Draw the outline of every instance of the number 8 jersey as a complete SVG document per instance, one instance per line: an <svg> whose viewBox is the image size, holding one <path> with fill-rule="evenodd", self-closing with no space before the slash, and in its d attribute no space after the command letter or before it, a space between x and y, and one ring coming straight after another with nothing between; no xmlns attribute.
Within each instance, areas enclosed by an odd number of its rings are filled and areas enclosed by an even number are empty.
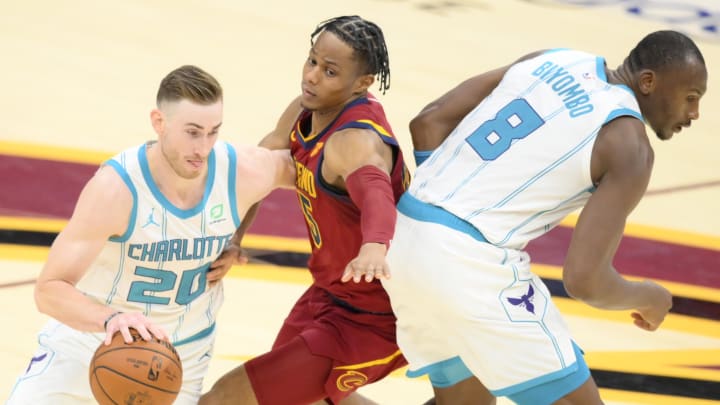
<svg viewBox="0 0 720 405"><path fill-rule="evenodd" d="M166 330L175 346L205 337L212 332L217 314L223 300L222 282L209 289L206 274L212 261L217 258L240 223L236 205L235 190L236 156L232 146L219 140L208 157L208 171L203 199L192 209L179 209L164 197L151 176L146 156L146 145L124 151L105 163L114 168L122 178L133 195L133 207L125 234L110 238L77 287L87 295L120 311L140 311Z"/></svg>
<svg viewBox="0 0 720 405"><path fill-rule="evenodd" d="M416 171L408 193L420 200L439 207L472 224L489 242L498 246L521 249L530 241L556 226L566 215L583 206L594 190L590 167L591 156L595 138L604 124L620 116L642 117L633 92L627 86L609 84L606 79L604 58L582 52L557 49L517 64L510 68L494 91L469 114L462 121L449 136Z"/></svg>

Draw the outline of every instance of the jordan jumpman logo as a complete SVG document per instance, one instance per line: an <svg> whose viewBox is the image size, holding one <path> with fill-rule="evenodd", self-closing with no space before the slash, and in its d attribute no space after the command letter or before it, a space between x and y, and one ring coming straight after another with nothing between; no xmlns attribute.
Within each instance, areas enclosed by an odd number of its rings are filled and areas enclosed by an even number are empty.
<svg viewBox="0 0 720 405"><path fill-rule="evenodd" d="M159 226L159 225L154 219L154 207L153 207L150 213L146 222L142 227L143 228L144 228L152 224L155 225Z"/></svg>

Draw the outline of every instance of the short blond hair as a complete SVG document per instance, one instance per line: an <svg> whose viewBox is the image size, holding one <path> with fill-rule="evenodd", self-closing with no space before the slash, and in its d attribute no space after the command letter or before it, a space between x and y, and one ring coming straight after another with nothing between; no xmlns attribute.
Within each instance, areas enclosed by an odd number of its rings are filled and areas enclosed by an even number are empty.
<svg viewBox="0 0 720 405"><path fill-rule="evenodd" d="M191 65L184 65L174 70L164 77L160 84L157 94L156 101L158 108L164 102L173 102L183 100L188 100L198 104L207 105L223 100L222 88L217 80L211 75L198 67Z"/></svg>

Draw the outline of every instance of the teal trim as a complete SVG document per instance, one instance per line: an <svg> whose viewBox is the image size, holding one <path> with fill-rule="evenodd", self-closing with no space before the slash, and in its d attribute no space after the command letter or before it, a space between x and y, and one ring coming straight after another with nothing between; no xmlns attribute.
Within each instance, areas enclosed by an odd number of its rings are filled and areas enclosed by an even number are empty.
<svg viewBox="0 0 720 405"><path fill-rule="evenodd" d="M582 350L573 341L572 343L577 361L568 367L553 373L510 387L500 390L491 390L491 393L496 396L505 396L519 405L550 405L566 395L574 391L590 378L590 370L585 362Z"/></svg>
<svg viewBox="0 0 720 405"><path fill-rule="evenodd" d="M233 146L226 143L228 154L228 187L231 213L234 223L236 229L241 225L241 219L238 213L237 202L237 192L236 188L237 170L237 155Z"/></svg>
<svg viewBox="0 0 720 405"><path fill-rule="evenodd" d="M607 78L605 70L605 59L602 57L598 56L597 58L596 56L596 74L598 78L605 82L607 82Z"/></svg>
<svg viewBox="0 0 720 405"><path fill-rule="evenodd" d="M415 150L413 152L415 160L416 166L418 166L422 164L433 152L432 150L427 151Z"/></svg>
<svg viewBox="0 0 720 405"><path fill-rule="evenodd" d="M612 111L608 116L605 121L605 123L612 121L612 120L621 116L631 116L640 120L644 120L640 112L627 108L621 108Z"/></svg>
<svg viewBox="0 0 720 405"><path fill-rule="evenodd" d="M138 153L138 158L143 177L153 195L161 205L178 218L187 219L201 212L204 208L213 186L216 168L215 155L215 149L212 150L208 157L208 170L204 195L203 198L195 207L185 210L178 208L171 203L160 191L154 180L150 171L147 159L146 150L147 146L140 146Z"/></svg>
<svg viewBox="0 0 720 405"><path fill-rule="evenodd" d="M466 234L481 242L489 243L478 229L468 222L443 209L443 208L427 203L421 201L406 192L401 198L397 206L398 211L407 216L419 221L436 223Z"/></svg>
<svg viewBox="0 0 720 405"><path fill-rule="evenodd" d="M111 159L103 163L107 165L114 169L122 179L132 194L133 202L127 229L123 235L116 237L110 237L110 240L116 242L124 242L128 240L134 229L136 220L138 200L137 192L125 168L121 166L119 162Z"/></svg>
<svg viewBox="0 0 720 405"><path fill-rule="evenodd" d="M216 324L213 322L209 327L187 338L177 341L173 342L173 345L177 347L178 346L185 345L204 338L210 335L214 332Z"/></svg>
<svg viewBox="0 0 720 405"><path fill-rule="evenodd" d="M427 374L433 387L442 388L449 387L469 378L473 376L472 372L469 370L460 357L456 357L436 363L417 371L407 371L406 376L414 378Z"/></svg>

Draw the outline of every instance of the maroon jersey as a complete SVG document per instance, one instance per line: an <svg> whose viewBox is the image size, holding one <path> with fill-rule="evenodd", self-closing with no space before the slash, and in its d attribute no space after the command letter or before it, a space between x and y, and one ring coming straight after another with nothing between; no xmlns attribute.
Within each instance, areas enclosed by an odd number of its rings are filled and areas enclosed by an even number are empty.
<svg viewBox="0 0 720 405"><path fill-rule="evenodd" d="M342 283L340 279L346 265L358 254L362 240L360 211L346 192L326 183L322 177L320 170L324 155L324 145L334 132L350 128L358 128L372 130L387 144L394 148L394 163L390 177L396 204L409 182L409 173L405 165L398 143L393 134L381 104L373 96L358 99L347 105L335 120L326 128L315 134L311 133L311 112L303 110L290 133L290 146L297 170L296 188L301 209L305 218L312 250L308 265L313 277L315 285L327 291L342 304L347 303L355 309L372 312L391 313L389 298L378 280L368 283L364 281L357 283L352 282Z"/></svg>

